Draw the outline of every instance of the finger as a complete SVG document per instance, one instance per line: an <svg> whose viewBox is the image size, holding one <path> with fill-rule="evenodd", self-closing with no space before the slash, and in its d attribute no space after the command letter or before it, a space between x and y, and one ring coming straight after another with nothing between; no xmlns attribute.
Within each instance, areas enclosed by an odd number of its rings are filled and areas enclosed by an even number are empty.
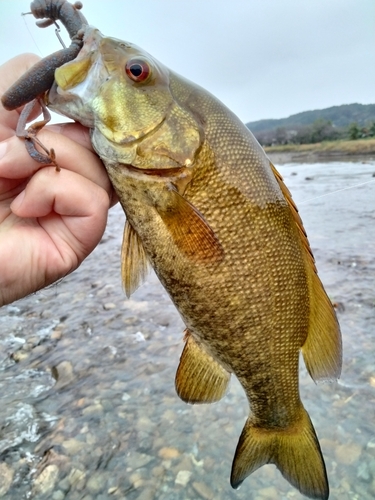
<svg viewBox="0 0 375 500"><path fill-rule="evenodd" d="M39 223L47 232L58 248L62 244L67 245L76 251L82 259L100 240L105 228L109 204L109 198L105 189L88 179L74 172L67 170L56 171L55 167L45 167L37 172L31 179L25 189L13 202L10 208L15 215L22 218L38 218ZM57 220L56 215L60 216Z"/></svg>
<svg viewBox="0 0 375 500"><path fill-rule="evenodd" d="M69 123L55 124L49 125L45 128L54 132L58 134L61 134L76 142L90 151L95 152L91 142L90 131L88 128L76 122L67 122Z"/></svg>
<svg viewBox="0 0 375 500"><path fill-rule="evenodd" d="M103 165L98 156L90 150L82 146L75 141L64 135L55 133L47 129L43 129L37 136L47 149L54 148L56 155L56 161L60 167L80 174L106 189L109 194L113 191ZM0 177L4 177L10 179L22 179L30 177L44 166L30 157L25 147L24 140L17 137L12 137L7 140L2 142L0 146L0 152L3 148L3 156L0 162Z"/></svg>

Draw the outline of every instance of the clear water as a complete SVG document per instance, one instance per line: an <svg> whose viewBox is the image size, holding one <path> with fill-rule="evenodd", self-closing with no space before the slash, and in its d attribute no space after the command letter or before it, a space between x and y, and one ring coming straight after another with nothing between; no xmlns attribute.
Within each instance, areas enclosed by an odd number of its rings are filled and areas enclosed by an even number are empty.
<svg viewBox="0 0 375 500"><path fill-rule="evenodd" d="M160 500L231 499L303 499L301 495L286 482L273 465L263 467L247 479L237 492L229 486L230 467L237 441L247 415L247 403L241 387L234 380L227 398L215 405L189 406L180 401L174 390L174 376L182 346L183 323L154 274L128 301L122 292L120 276L120 249L124 220L119 206L111 211L108 228L102 242L76 272L52 287L0 309L0 498L13 499L91 500L118 499ZM290 164L279 167L300 210L316 259L319 273L330 297L336 303L344 341L344 365L342 379L335 384L315 385L301 367L301 395L315 425L325 458L331 487L331 499L362 500L375 498L375 180L375 162L361 163L334 162L315 164Z"/></svg>

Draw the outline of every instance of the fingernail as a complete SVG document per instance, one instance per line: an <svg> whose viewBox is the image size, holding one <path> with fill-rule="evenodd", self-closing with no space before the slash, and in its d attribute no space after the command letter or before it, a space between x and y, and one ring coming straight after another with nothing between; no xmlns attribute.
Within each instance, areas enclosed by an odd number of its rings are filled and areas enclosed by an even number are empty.
<svg viewBox="0 0 375 500"><path fill-rule="evenodd" d="M4 141L0 143L0 159L1 159L6 155L8 147L8 145L6 141Z"/></svg>
<svg viewBox="0 0 375 500"><path fill-rule="evenodd" d="M25 196L25 190L23 190L13 201L10 206L10 209L14 212L18 210L22 204Z"/></svg>

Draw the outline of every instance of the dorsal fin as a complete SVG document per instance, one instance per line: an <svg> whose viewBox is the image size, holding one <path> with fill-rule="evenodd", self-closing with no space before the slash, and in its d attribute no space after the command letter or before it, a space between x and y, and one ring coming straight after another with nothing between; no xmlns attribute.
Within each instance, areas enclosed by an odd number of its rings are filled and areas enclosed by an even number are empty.
<svg viewBox="0 0 375 500"><path fill-rule="evenodd" d="M305 342L301 349L307 369L313 380L329 380L339 378L341 372L342 360L342 346L340 329L332 303L326 293L317 273L315 262L304 227L296 206L287 187L284 184L282 177L276 169L271 163L272 170L284 196L290 208L301 238L302 245L304 250L304 256L308 282L310 306L309 325L308 334Z"/></svg>
<svg viewBox="0 0 375 500"><path fill-rule="evenodd" d="M138 235L130 223L126 220L124 231L121 253L121 271L124 289L128 299L134 291L140 286L146 277L149 269L148 260L142 243Z"/></svg>
<svg viewBox="0 0 375 500"><path fill-rule="evenodd" d="M318 272L315 265L315 260L310 247L306 232L304 228L302 220L299 214L298 209L292 198L292 196L289 190L285 184L281 175L277 170L274 165L270 162L271 167L276 179L283 194L290 208L297 227L298 228L303 246L306 253L306 256L310 263L313 268L314 272Z"/></svg>

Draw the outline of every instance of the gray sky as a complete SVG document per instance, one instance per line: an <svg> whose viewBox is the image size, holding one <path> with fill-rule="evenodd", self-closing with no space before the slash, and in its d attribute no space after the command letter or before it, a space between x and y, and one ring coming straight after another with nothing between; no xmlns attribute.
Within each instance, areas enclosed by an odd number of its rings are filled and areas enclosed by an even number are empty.
<svg viewBox="0 0 375 500"><path fill-rule="evenodd" d="M266 118L282 118L301 111L357 102L362 103L375 103L375 0L137 0L83 0L83 12L90 24L96 26L104 34L136 43L170 68L204 87L218 97L245 122ZM44 56L60 48L52 28L42 29L36 27L32 16L20 16L21 12L28 12L29 0L0 0L0 63L21 52L34 52Z"/></svg>

